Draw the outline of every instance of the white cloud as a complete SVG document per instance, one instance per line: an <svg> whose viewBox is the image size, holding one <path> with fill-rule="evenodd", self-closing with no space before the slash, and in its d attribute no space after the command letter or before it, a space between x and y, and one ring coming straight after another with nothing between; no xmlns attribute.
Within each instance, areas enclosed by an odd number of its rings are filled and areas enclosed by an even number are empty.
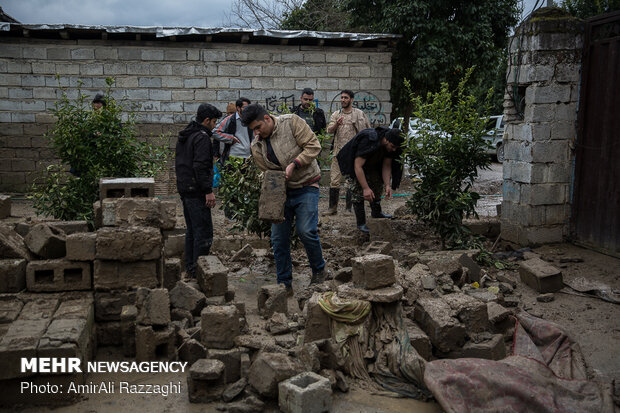
<svg viewBox="0 0 620 413"><path fill-rule="evenodd" d="M166 26L186 26L209 27L221 26L230 5L230 0L80 0L3 0L2 9L8 14L23 23L42 24L64 23L69 24L104 25Z"/></svg>

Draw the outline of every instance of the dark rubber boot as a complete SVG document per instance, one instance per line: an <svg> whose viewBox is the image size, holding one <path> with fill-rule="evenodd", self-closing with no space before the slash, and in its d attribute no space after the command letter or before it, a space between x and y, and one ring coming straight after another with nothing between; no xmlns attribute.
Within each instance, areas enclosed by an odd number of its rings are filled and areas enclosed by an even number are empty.
<svg viewBox="0 0 620 413"><path fill-rule="evenodd" d="M346 211L351 212L352 210L352 194L350 189L347 189L346 192L345 200L346 202L346 206L345 204Z"/></svg>
<svg viewBox="0 0 620 413"><path fill-rule="evenodd" d="M330 188L329 197L329 208L325 215L336 215L337 213L337 209L339 198L339 193L340 189L338 188Z"/></svg>
<svg viewBox="0 0 620 413"><path fill-rule="evenodd" d="M374 201L370 203L371 209L371 217L374 218L385 218L390 219L394 216L388 214L384 214L381 209L381 206L380 201Z"/></svg>
<svg viewBox="0 0 620 413"><path fill-rule="evenodd" d="M363 232L367 234L370 232L367 226L366 225L366 218L365 214L364 203L363 202L361 203L353 203L353 209L355 213L356 219L356 224L358 229Z"/></svg>

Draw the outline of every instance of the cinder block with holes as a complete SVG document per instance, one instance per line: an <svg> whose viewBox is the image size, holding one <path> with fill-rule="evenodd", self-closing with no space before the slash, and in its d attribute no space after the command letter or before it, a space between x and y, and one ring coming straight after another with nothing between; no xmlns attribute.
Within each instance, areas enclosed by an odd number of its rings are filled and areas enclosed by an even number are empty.
<svg viewBox="0 0 620 413"><path fill-rule="evenodd" d="M105 178L100 180L99 186L100 190L100 201L106 198L137 197L154 197L154 178Z"/></svg>
<svg viewBox="0 0 620 413"><path fill-rule="evenodd" d="M27 265L26 274L26 282L27 290L37 292L52 292L63 291L86 290L92 289L92 275L90 262L80 262L59 259L55 260L32 261Z"/></svg>
<svg viewBox="0 0 620 413"><path fill-rule="evenodd" d="M176 360L177 356L175 344L175 329L171 324L163 327L135 325L135 332L136 360L141 362L144 361L169 361Z"/></svg>

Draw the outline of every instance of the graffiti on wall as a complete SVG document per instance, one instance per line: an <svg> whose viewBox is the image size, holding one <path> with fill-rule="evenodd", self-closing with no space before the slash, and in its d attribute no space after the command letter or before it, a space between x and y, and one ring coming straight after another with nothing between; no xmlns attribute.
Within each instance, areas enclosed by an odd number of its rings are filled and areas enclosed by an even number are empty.
<svg viewBox="0 0 620 413"><path fill-rule="evenodd" d="M267 97L265 100L265 107L269 112L281 114L281 113L286 112L285 107L288 108L288 112L292 112L295 106L295 99L293 94L287 96L275 97L275 95Z"/></svg>
<svg viewBox="0 0 620 413"><path fill-rule="evenodd" d="M377 96L367 91L360 91L355 93L353 104L353 107L357 108L363 111L370 121L371 127L375 127L387 124L387 116L383 113L382 102ZM332 113L341 108L340 103L340 92L331 100L330 113Z"/></svg>

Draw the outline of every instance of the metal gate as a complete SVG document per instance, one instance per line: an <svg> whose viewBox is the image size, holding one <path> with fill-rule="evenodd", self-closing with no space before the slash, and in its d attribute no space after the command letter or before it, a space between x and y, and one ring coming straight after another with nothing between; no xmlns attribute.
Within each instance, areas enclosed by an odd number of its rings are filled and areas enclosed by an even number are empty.
<svg viewBox="0 0 620 413"><path fill-rule="evenodd" d="M620 255L620 11L592 18L588 21L584 42L584 50L579 108L572 221L571 230L573 239L577 242L614 255Z"/></svg>

